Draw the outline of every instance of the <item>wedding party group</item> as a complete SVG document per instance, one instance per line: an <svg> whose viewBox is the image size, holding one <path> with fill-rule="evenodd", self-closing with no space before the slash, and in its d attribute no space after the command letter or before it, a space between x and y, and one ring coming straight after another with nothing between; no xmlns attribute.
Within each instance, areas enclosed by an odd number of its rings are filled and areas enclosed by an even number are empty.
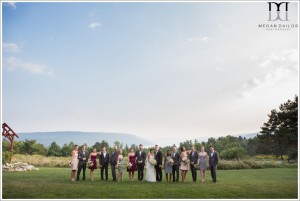
<svg viewBox="0 0 300 201"><path fill-rule="evenodd" d="M186 176L189 169L191 170L193 182L197 182L197 170L200 169L202 183L204 183L206 178L206 170L208 166L211 171L212 182L216 183L216 173L218 162L218 154L214 149L213 145L210 146L210 153L206 152L204 147L202 146L198 153L193 146L189 151L183 145L180 149L180 154L177 150L177 146L173 145L172 150L167 150L164 157L158 145L153 148L152 147L147 155L141 143L137 151L132 148L129 149L127 160L126 162L123 155L122 149L118 150L118 146L114 144L114 148L111 154L107 152L104 146L99 153L95 147L89 155L85 145L82 145L80 150L77 144L72 152L72 158L70 163L71 171L71 180L75 183L75 176L77 181L79 182L81 171L83 171L82 181L86 179L86 167L90 168L90 177L91 181L94 181L94 170L98 168L97 163L97 157L99 160L99 164L101 180L108 180L108 168L110 164L111 173L113 181L123 181L123 173L125 168L128 173L130 181L134 181L134 173L138 171L138 181L144 181L144 169L146 168L146 173L145 180L149 182L161 182L162 180L163 168L165 172L167 182L179 182L179 169L181 172L181 181L186 183ZM116 170L117 169L118 173L116 176Z"/></svg>

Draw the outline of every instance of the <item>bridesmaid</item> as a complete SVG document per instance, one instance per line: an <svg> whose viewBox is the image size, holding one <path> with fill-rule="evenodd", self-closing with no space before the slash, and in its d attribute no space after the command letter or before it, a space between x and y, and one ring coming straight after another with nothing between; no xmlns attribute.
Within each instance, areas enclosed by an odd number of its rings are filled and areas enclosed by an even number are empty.
<svg viewBox="0 0 300 201"><path fill-rule="evenodd" d="M199 159L200 169L202 181L203 184L205 182L206 172L206 168L208 160L208 155L206 151L205 153L205 149L203 145L201 148L201 150L199 154Z"/></svg>
<svg viewBox="0 0 300 201"><path fill-rule="evenodd" d="M123 176L122 172L123 174L124 164L124 160L122 150L121 148L119 151L118 159L117 157L118 171L118 183L120 180L123 181Z"/></svg>
<svg viewBox="0 0 300 201"><path fill-rule="evenodd" d="M134 149L132 148L130 148L130 153L128 155L128 164L130 163L132 164L131 168L127 167L127 171L129 174L130 181L133 181L134 176L134 172L137 170L135 156Z"/></svg>
<svg viewBox="0 0 300 201"><path fill-rule="evenodd" d="M187 162L188 158L189 157L187 157L190 151L187 151L185 147L181 147L181 161L180 165L182 180L182 182L185 182L186 179L186 175L189 169L189 162Z"/></svg>
<svg viewBox="0 0 300 201"><path fill-rule="evenodd" d="M93 166L89 166L88 168L90 169L90 175L91 181L94 181L94 170L97 169L97 163L96 159L98 156L100 152L97 152L96 148L93 148L93 150L90 154L89 156L89 160L93 162Z"/></svg>
<svg viewBox="0 0 300 201"><path fill-rule="evenodd" d="M172 159L171 155L171 151L169 150L168 149L165 157L165 159L164 163L166 178L167 182L171 182L172 172L172 164L170 162L171 158Z"/></svg>
<svg viewBox="0 0 300 201"><path fill-rule="evenodd" d="M78 158L78 145L75 145L75 147L71 154L72 158L70 163L71 169L71 178L74 183L75 181L75 177L78 166L79 161Z"/></svg>

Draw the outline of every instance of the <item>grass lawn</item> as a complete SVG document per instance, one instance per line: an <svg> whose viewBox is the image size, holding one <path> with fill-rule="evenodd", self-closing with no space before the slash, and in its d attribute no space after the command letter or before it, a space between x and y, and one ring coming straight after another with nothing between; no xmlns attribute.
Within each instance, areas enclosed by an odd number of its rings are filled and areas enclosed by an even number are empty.
<svg viewBox="0 0 300 201"><path fill-rule="evenodd" d="M128 175L125 171L123 182L114 182L110 179L108 182L100 181L100 173L99 169L95 170L95 182L89 181L89 170L87 170L87 180L73 183L70 178L70 168L49 168L41 167L39 171L23 172L2 172L2 194L3 198L8 199L22 198L27 199L36 198L45 199L49 198L64 199L79 198L83 199L128 198L145 198L172 199L181 198L204 199L214 198L215 199L228 199L249 198L260 199L282 198L298 199L298 168L279 168L257 169L227 170L217 170L217 184L211 182L210 172L207 172L207 180L205 184L192 182L190 170L188 174L186 183L167 183L164 176L162 183L149 183L145 181L141 183L136 180L130 183ZM111 173L109 169L109 178L111 178ZM198 171L198 180L201 173ZM135 177L138 176L136 171Z"/></svg>

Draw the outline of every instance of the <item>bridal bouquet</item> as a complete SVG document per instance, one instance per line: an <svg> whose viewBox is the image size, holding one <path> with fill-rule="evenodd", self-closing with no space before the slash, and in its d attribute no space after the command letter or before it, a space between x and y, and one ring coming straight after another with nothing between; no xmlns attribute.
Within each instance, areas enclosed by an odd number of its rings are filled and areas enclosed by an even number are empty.
<svg viewBox="0 0 300 201"><path fill-rule="evenodd" d="M150 159L149 161L151 165L156 165L157 163L158 162L154 159Z"/></svg>

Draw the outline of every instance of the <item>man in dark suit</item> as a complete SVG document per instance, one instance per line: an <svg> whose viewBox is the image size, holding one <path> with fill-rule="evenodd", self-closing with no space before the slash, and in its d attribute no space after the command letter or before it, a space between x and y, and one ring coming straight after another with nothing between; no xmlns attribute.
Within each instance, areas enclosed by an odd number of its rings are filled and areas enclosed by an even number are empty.
<svg viewBox="0 0 300 201"><path fill-rule="evenodd" d="M198 152L194 150L196 149L192 146L191 148L191 152L189 153L190 165L191 170L192 174L192 178L194 182L197 182L197 173L195 165L198 163Z"/></svg>
<svg viewBox="0 0 300 201"><path fill-rule="evenodd" d="M77 181L79 181L79 177L81 172L82 169L83 171L83 176L82 180L85 180L85 174L86 168L87 158L89 157L88 152L86 149L86 145L82 145L82 149L78 152L78 157L79 161L78 166L77 177Z"/></svg>
<svg viewBox="0 0 300 201"><path fill-rule="evenodd" d="M156 172L156 181L161 182L162 180L162 153L159 149L159 146L157 145L155 145L156 151L155 155L155 159L157 162L156 166L155 164Z"/></svg>
<svg viewBox="0 0 300 201"><path fill-rule="evenodd" d="M177 148L175 144L174 143L173 148L172 158L174 162L172 167L173 181L174 183L175 181L178 182L179 176L179 169L180 159L180 155L177 151ZM175 171L176 173L176 178L175 175Z"/></svg>
<svg viewBox="0 0 300 201"><path fill-rule="evenodd" d="M104 180L103 173L105 169L105 178L107 182L108 178L108 171L109 157L109 153L106 152L106 147L104 147L103 146L102 151L99 157L99 161L101 172L101 180Z"/></svg>
<svg viewBox="0 0 300 201"><path fill-rule="evenodd" d="M137 167L138 173L138 177L139 181L142 181L144 176L144 172L143 174L145 163L146 158L146 154L143 150L143 146L141 143L139 146L139 150L135 152L136 160Z"/></svg>
<svg viewBox="0 0 300 201"><path fill-rule="evenodd" d="M116 171L115 171L117 163L118 153L117 147L118 148L116 144L114 146L114 149L111 155L110 160L111 169L112 173L113 181L117 181L116 178Z"/></svg>
<svg viewBox="0 0 300 201"><path fill-rule="evenodd" d="M209 163L211 171L212 180L215 184L216 182L216 173L218 162L218 154L214 149L213 145L210 145L209 161Z"/></svg>

